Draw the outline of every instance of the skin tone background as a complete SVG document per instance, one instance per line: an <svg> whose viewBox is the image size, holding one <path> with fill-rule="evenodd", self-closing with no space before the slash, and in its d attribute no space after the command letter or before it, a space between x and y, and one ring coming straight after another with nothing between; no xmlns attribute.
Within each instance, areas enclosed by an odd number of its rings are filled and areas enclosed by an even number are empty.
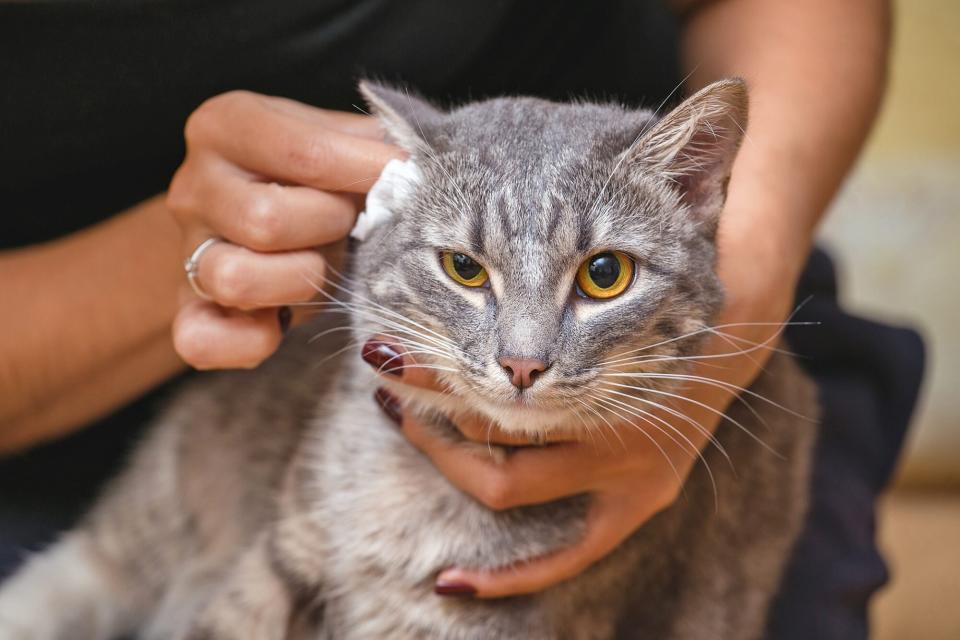
<svg viewBox="0 0 960 640"><path fill-rule="evenodd" d="M274 304L305 298L310 292L284 289L307 269L323 269L322 256L309 248L342 239L383 163L400 152L381 141L377 124L360 116L324 112L287 101L244 94L232 94L207 102L187 123L188 155L167 196L155 197L95 227L48 244L0 254L4 296L17 301L17 314L3 314L0 326L0 451L10 451L66 433L111 411L183 369L183 360L201 368L254 366L274 350L282 337ZM790 310L793 284L807 254L816 224L857 154L877 110L884 84L889 33L889 6L880 0L808 0L727 0L710 3L687 3L683 50L691 90L724 76L742 76L751 86L751 123L734 171L720 229L721 273L728 290L728 308L720 322L783 322ZM680 483L668 463L651 455L638 443L598 468L593 450L574 443L519 455L511 473L483 476L472 486L453 476L450 481L475 494L493 487L498 507L553 497L519 480L539 477L556 478L557 469L576 469L580 484L565 491L592 491L596 497L587 536L579 545L511 572L481 573L454 568L440 577L441 583L467 585L482 598L537 590L578 572L610 550L651 515L676 499ZM221 235L239 246L219 245L205 255L199 279L220 304L202 302L185 291L181 263L185 255L209 235ZM711 409L689 405L688 417L710 428L731 399L725 392L705 386L691 396ZM741 357L725 359L724 381L745 387L756 374L760 359ZM458 452L431 448L407 421L403 430L443 469L459 469ZM744 341L763 342L771 330L755 327L736 330ZM705 439L685 424L664 415L702 447ZM686 472L694 458L677 450L674 464ZM728 352L728 343L710 344L706 351ZM303 212L326 211L320 224Z"/></svg>

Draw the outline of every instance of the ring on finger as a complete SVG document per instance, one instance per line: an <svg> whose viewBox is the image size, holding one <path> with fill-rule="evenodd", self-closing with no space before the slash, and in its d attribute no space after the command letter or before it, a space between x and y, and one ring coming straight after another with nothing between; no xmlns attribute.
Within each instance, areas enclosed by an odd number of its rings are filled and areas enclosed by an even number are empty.
<svg viewBox="0 0 960 640"><path fill-rule="evenodd" d="M191 254L184 262L184 269L188 281L195 294L203 300L212 301L213 299L201 286L199 280L199 266L201 258L206 251L215 244L219 242L223 242L222 238L212 237L205 240L199 245L194 250Z"/></svg>

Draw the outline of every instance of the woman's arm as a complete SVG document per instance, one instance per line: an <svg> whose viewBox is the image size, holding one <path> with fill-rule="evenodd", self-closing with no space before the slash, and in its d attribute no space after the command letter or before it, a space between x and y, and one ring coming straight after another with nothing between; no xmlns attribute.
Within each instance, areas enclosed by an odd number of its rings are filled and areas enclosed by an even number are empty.
<svg viewBox="0 0 960 640"><path fill-rule="evenodd" d="M720 323L757 322L782 323L789 313L796 281L810 248L816 224L852 164L876 115L885 82L890 25L889 4L881 0L721 0L686 4L683 52L693 88L730 75L745 77L751 90L750 126L734 168L719 231L720 273L727 291L727 306ZM563 446L514 454L508 466L482 468L456 449L435 447L413 420L404 417L403 429L461 489L500 509L591 491L594 501L585 536L579 544L537 561L493 573L453 568L438 576L438 591L494 597L538 591L578 573L608 553L655 512L674 502L681 485L673 469L641 442L625 448L614 461L587 447ZM713 430L732 398L717 386L698 385L687 396L701 405L687 404L684 412L694 421ZM745 388L759 372L762 351L724 359L724 367L692 372ZM730 331L749 345L771 338L772 328L753 326ZM670 415L660 416L702 448L707 438ZM705 349L712 354L730 353L730 343L716 339ZM688 472L694 461L688 454L674 458L672 467ZM577 478L575 487L555 480Z"/></svg>
<svg viewBox="0 0 960 640"><path fill-rule="evenodd" d="M733 171L723 225L725 234L749 236L753 242L766 240L772 263L787 262L794 276L804 263L815 227L860 150L878 110L885 85L891 25L889 0L805 0L723 0L691 3L682 39L683 62L691 74L689 82L693 90L721 77L741 76L750 88L750 126Z"/></svg>
<svg viewBox="0 0 960 640"><path fill-rule="evenodd" d="M171 345L170 328L177 306L178 288L183 281L180 232L159 196L149 200L101 224L50 243L0 253L0 305L5 311L0 317L0 454L59 436L110 412L184 368Z"/></svg>
<svg viewBox="0 0 960 640"><path fill-rule="evenodd" d="M0 454L60 436L114 410L183 369L181 358L200 368L254 366L273 353L282 338L277 306L311 299L333 249L321 254L316 247L341 241L352 228L362 197L388 160L402 153L383 141L378 121L366 116L325 111L283 99L233 91L208 100L189 119L186 129L188 155L165 196L157 196L99 225L51 243L0 253L0 354ZM217 302L205 301L184 292L183 257L209 237L225 238L204 254L199 266L199 285Z"/></svg>

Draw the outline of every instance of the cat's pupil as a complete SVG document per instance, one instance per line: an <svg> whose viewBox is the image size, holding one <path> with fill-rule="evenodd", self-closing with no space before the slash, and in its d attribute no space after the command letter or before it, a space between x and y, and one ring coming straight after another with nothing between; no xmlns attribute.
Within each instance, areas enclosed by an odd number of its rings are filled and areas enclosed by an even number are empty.
<svg viewBox="0 0 960 640"><path fill-rule="evenodd" d="M612 287L617 281L620 275L621 268L620 263L616 256L611 253L602 253L591 258L588 265L588 269L591 280L600 288L605 289Z"/></svg>
<svg viewBox="0 0 960 640"><path fill-rule="evenodd" d="M478 263L468 256L458 253L454 253L452 257L454 268L458 275L467 280L471 280L480 274L482 267Z"/></svg>

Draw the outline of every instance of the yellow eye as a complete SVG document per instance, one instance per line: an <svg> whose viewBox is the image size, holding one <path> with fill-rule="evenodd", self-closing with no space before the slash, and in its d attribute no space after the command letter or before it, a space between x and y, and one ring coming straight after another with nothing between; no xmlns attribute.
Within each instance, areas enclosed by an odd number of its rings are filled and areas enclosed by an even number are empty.
<svg viewBox="0 0 960 640"><path fill-rule="evenodd" d="M441 258L442 266L447 274L455 281L465 286L472 287L479 287L484 285L488 280L488 275L484 267L482 266L472 258L462 253L448 252L441 252Z"/></svg>
<svg viewBox="0 0 960 640"><path fill-rule="evenodd" d="M608 251L591 256L579 268L577 274L577 282L582 292L590 298L599 299L608 299L619 295L627 289L633 280L634 266L633 260L623 253L616 251Z"/></svg>

